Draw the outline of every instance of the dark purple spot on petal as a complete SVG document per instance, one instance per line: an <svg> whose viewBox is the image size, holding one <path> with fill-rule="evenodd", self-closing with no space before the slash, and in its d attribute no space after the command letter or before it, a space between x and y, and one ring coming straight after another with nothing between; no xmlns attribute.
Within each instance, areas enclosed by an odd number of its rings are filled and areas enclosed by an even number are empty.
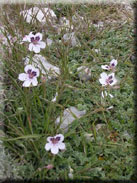
<svg viewBox="0 0 137 183"><path fill-rule="evenodd" d="M109 83L112 84L113 82L113 80L110 80Z"/></svg>
<svg viewBox="0 0 137 183"><path fill-rule="evenodd" d="M31 37L31 42L33 42L35 40L34 37Z"/></svg>
<svg viewBox="0 0 137 183"><path fill-rule="evenodd" d="M29 74L30 74L32 70L30 69L26 72Z"/></svg>
<svg viewBox="0 0 137 183"><path fill-rule="evenodd" d="M37 41L41 40L40 39L40 37L38 36L34 39Z"/></svg>
<svg viewBox="0 0 137 183"><path fill-rule="evenodd" d="M116 65L113 63L110 65L113 67Z"/></svg>
<svg viewBox="0 0 137 183"><path fill-rule="evenodd" d="M114 76L109 76L108 78L110 81L113 77Z"/></svg>
<svg viewBox="0 0 137 183"><path fill-rule="evenodd" d="M33 76L36 76L37 74L34 70L32 73Z"/></svg>
<svg viewBox="0 0 137 183"><path fill-rule="evenodd" d="M60 141L60 137L55 137L57 138L52 137L51 139L50 137L50 141L54 144L56 144Z"/></svg>
<svg viewBox="0 0 137 183"><path fill-rule="evenodd" d="M31 79L37 75L37 73L36 72L31 70L30 68L27 72L29 76L30 80Z"/></svg>

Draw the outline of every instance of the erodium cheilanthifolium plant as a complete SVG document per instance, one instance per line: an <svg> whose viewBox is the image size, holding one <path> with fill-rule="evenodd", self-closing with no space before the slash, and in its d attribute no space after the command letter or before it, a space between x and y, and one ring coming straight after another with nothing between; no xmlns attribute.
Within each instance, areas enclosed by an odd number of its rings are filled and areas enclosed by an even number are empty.
<svg viewBox="0 0 137 183"><path fill-rule="evenodd" d="M18 176L24 179L37 179L60 180L75 179L79 180L94 179L106 179L129 180L134 177L134 166L133 162L134 154L133 137L134 133L133 106L133 64L130 60L132 53L133 33L132 10L120 5L88 4L74 5L53 4L21 5L13 4L15 5L3 5L3 10L1 13L1 25L0 30L2 55L1 62L3 66L4 80L4 109L1 113L4 120L4 128L5 136L1 138L6 151L16 163Z"/></svg>

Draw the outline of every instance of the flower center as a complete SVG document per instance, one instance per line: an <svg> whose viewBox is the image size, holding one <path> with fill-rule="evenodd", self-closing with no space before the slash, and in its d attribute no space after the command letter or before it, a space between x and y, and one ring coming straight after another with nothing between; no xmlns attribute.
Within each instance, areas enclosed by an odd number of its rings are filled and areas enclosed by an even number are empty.
<svg viewBox="0 0 137 183"><path fill-rule="evenodd" d="M34 44L38 44L38 43L40 39L40 37L38 36L34 37L36 38L32 37L31 38L31 42Z"/></svg>
<svg viewBox="0 0 137 183"><path fill-rule="evenodd" d="M113 79L112 78L114 77L110 76L109 76L106 81L107 84L112 84L113 83Z"/></svg>
<svg viewBox="0 0 137 183"><path fill-rule="evenodd" d="M52 138L49 139L51 140L53 144L57 144L60 140L60 137L55 137L57 138L52 137Z"/></svg>
<svg viewBox="0 0 137 183"><path fill-rule="evenodd" d="M36 76L36 72L31 70L30 68L27 72L29 76L30 80L31 79Z"/></svg>

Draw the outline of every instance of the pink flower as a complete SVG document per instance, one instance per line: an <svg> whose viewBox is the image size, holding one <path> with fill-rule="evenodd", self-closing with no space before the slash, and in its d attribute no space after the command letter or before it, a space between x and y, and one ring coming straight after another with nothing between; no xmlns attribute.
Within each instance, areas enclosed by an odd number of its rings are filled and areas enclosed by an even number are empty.
<svg viewBox="0 0 137 183"><path fill-rule="evenodd" d="M51 151L51 153L56 154L59 152L59 149L62 150L66 149L65 148L65 144L63 143L64 137L62 134L59 134L53 137L48 137L47 139L48 143L46 143L45 147L46 151L52 150Z"/></svg>

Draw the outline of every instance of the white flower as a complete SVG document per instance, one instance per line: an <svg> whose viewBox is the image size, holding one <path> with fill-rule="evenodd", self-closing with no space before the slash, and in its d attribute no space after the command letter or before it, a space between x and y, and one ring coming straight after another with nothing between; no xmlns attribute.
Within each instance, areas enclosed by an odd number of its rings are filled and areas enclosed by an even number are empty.
<svg viewBox="0 0 137 183"><path fill-rule="evenodd" d="M42 34L40 33L35 34L35 36L31 31L30 34L25 36L22 41L25 42L30 42L29 46L29 50L32 51L36 52L34 53L39 53L40 51L40 49L42 49L46 47L46 43L40 40L42 40Z"/></svg>
<svg viewBox="0 0 137 183"><path fill-rule="evenodd" d="M110 65L102 65L101 68L105 70L114 70L114 68L115 68L117 64L117 60L113 59L110 63Z"/></svg>
<svg viewBox="0 0 137 183"><path fill-rule="evenodd" d="M31 65L27 65L26 67L25 65L24 71L25 69L25 73L23 73L19 74L18 79L22 81L24 81L23 86L24 87L29 87L32 83L32 86L37 86L38 83L37 78L39 75L39 69L38 69Z"/></svg>
<svg viewBox="0 0 137 183"><path fill-rule="evenodd" d="M51 153L56 154L59 152L59 148L61 150L65 150L65 144L63 143L64 137L62 134L59 134L53 137L48 137L47 139L48 143L46 143L45 148L47 151L51 150Z"/></svg>
<svg viewBox="0 0 137 183"><path fill-rule="evenodd" d="M108 75L104 72L100 74L101 79L100 77L99 81L102 85L103 86L107 86L108 85L112 86L116 84L117 80L116 81L115 75L116 74L112 73Z"/></svg>

